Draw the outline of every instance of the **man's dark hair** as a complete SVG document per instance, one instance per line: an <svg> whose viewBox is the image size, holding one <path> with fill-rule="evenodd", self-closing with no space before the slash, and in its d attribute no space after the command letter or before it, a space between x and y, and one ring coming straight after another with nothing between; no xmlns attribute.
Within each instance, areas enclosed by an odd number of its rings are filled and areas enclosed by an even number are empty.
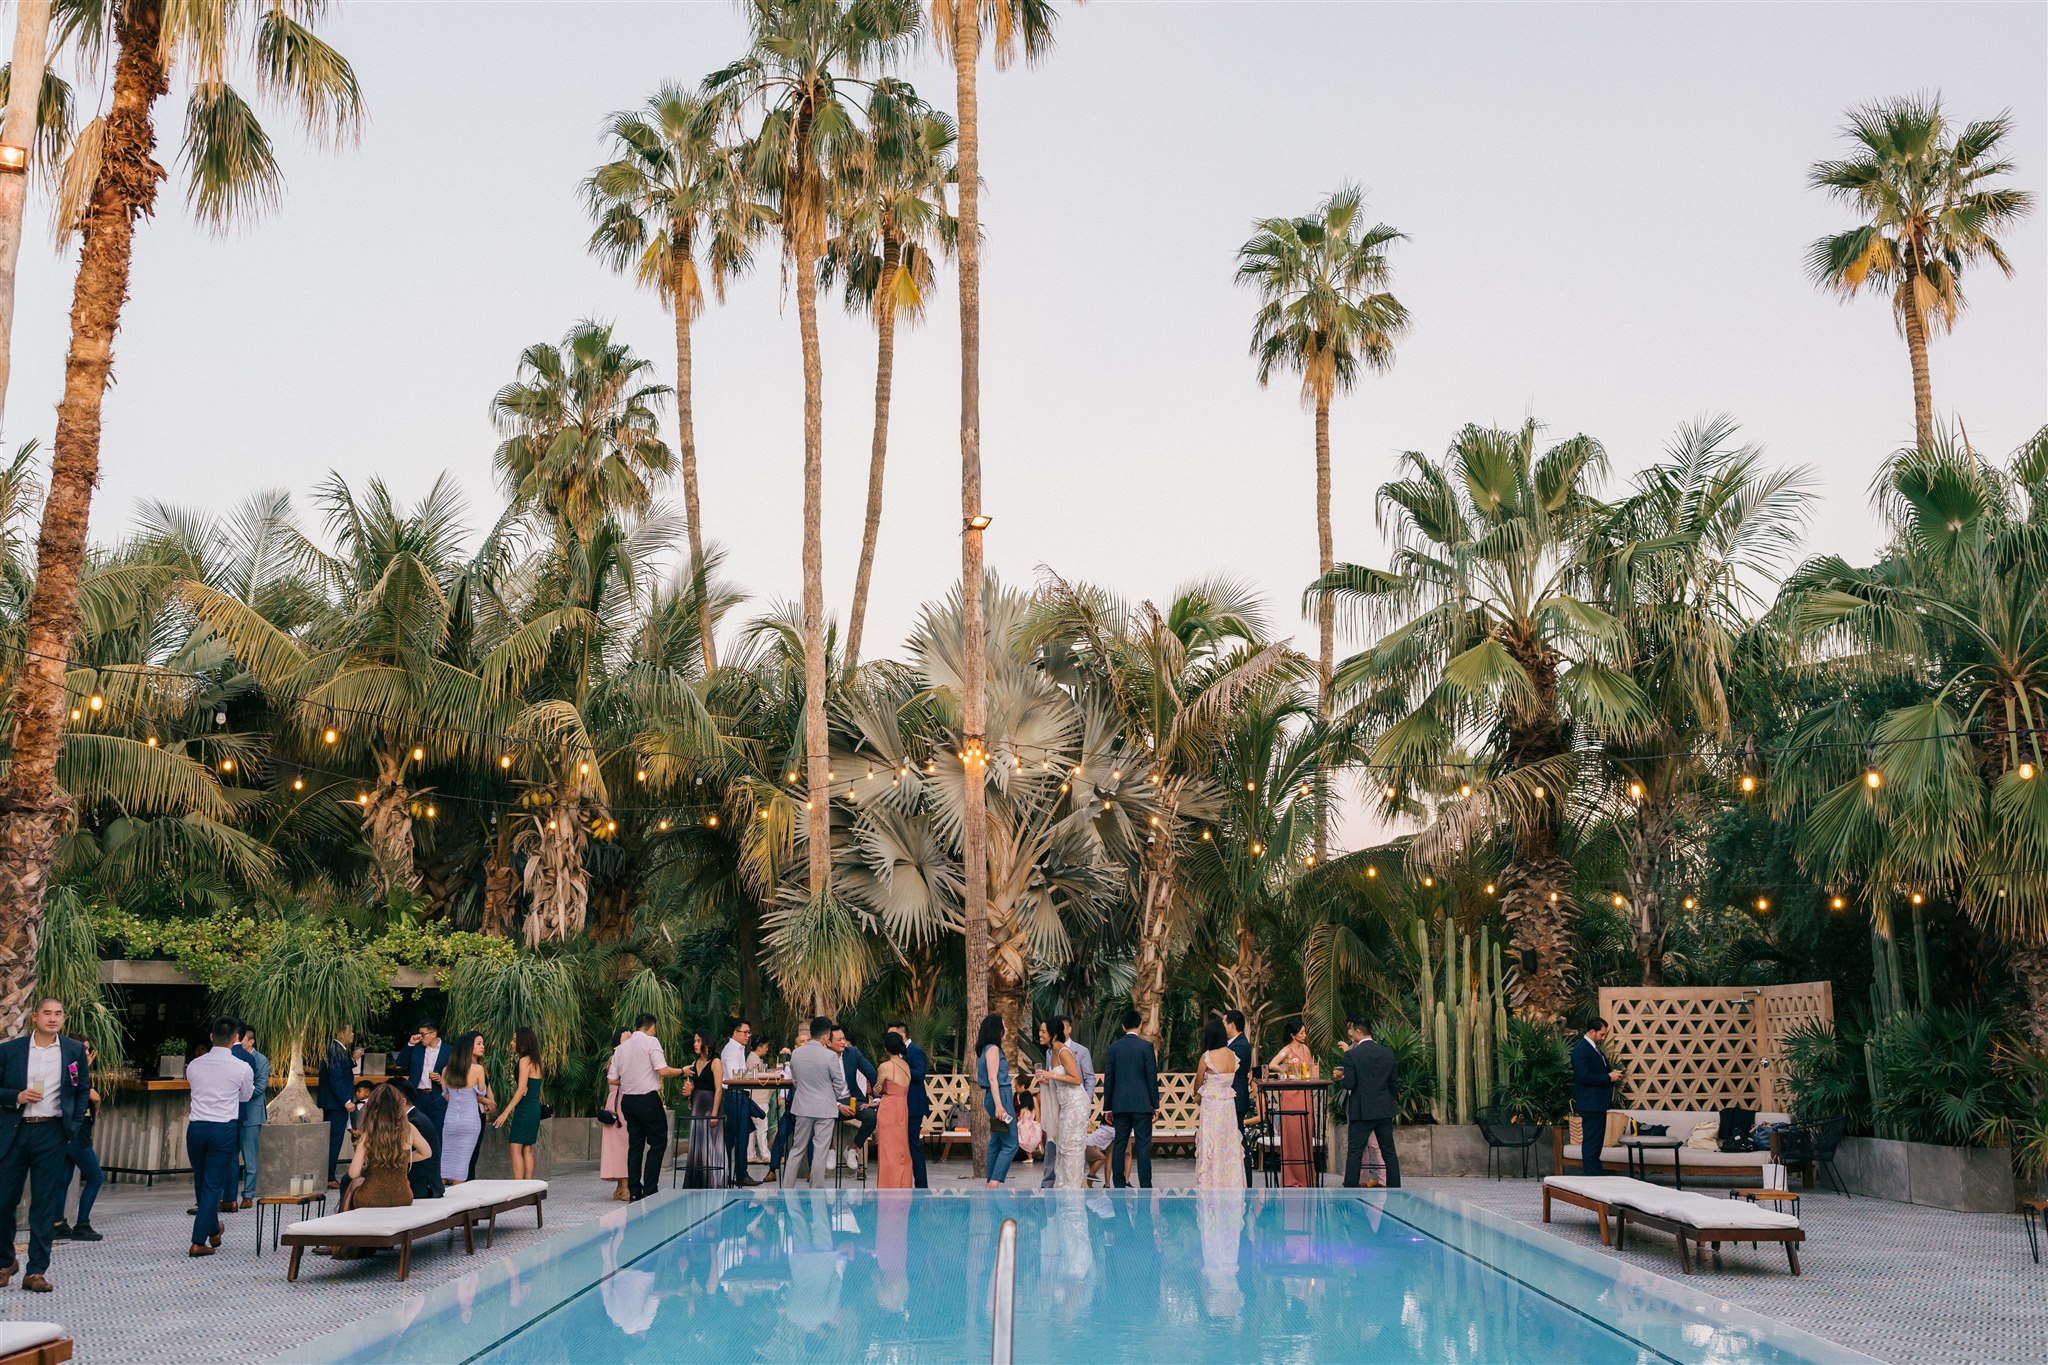
<svg viewBox="0 0 2048 1365"><path fill-rule="evenodd" d="M734 1036L742 1028L749 1027L749 1021L743 1017L737 1017L730 1021L728 1029L728 1037Z"/></svg>
<svg viewBox="0 0 2048 1365"><path fill-rule="evenodd" d="M357 1094L372 1091L377 1087L377 1083L364 1079L359 1079L355 1082L354 1090Z"/></svg>
<svg viewBox="0 0 2048 1365"><path fill-rule="evenodd" d="M1361 1015L1354 1014L1347 1017L1347 1023L1361 1033L1370 1036L1372 1032L1369 1020Z"/></svg>
<svg viewBox="0 0 2048 1365"><path fill-rule="evenodd" d="M215 1019L212 1024L210 1035L213 1045L225 1047L230 1046L239 1039L240 1022L232 1018L223 1016Z"/></svg>
<svg viewBox="0 0 2048 1365"><path fill-rule="evenodd" d="M658 1023L655 1015L643 1012L636 1016L634 1024L635 1031L643 1030L649 1026Z"/></svg>
<svg viewBox="0 0 2048 1365"><path fill-rule="evenodd" d="M423 1019L417 1024L417 1029L421 1031L431 1031L439 1033L437 1022L431 1019Z"/></svg>
<svg viewBox="0 0 2048 1365"><path fill-rule="evenodd" d="M250 1042L254 1042L257 1036L257 1030L253 1025L243 1021L239 1027L238 1038Z"/></svg>
<svg viewBox="0 0 2048 1365"><path fill-rule="evenodd" d="M837 1026L831 1018L822 1014L813 1018L810 1025L810 1035L813 1039L822 1043L828 1040L831 1033Z"/></svg>
<svg viewBox="0 0 2048 1365"><path fill-rule="evenodd" d="M1245 1032L1245 1017L1242 1012L1235 1009L1225 1011L1223 1016L1226 1022L1240 1033Z"/></svg>
<svg viewBox="0 0 2048 1365"><path fill-rule="evenodd" d="M899 1020L892 1020L885 1024L885 1032L890 1031L900 1032L907 1040L910 1030L907 1022Z"/></svg>
<svg viewBox="0 0 2048 1365"><path fill-rule="evenodd" d="M1126 1032L1138 1029L1142 1021L1142 1015L1134 1008L1125 1010L1121 1018L1121 1027Z"/></svg>
<svg viewBox="0 0 2048 1365"><path fill-rule="evenodd" d="M1594 1016L1587 1019L1581 1032L1589 1034L1606 1030L1610 1025L1604 1018Z"/></svg>

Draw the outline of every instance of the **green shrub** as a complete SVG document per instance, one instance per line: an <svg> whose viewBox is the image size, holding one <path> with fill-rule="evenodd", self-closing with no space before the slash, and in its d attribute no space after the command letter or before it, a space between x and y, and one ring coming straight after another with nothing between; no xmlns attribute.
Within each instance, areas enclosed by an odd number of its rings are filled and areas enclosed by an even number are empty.
<svg viewBox="0 0 2048 1365"><path fill-rule="evenodd" d="M1564 1033L1517 1018L1510 1018L1507 1036L1498 1043L1493 1101L1511 1118L1526 1122L1556 1123L1564 1120L1569 1113L1572 1086L1570 1058L1571 1040Z"/></svg>
<svg viewBox="0 0 2048 1365"><path fill-rule="evenodd" d="M1779 1058L1794 1117L1803 1122L1817 1122L1838 1116L1846 1117L1853 1132L1869 1132L1870 1104L1867 1075L1860 1041L1845 1038L1830 1024L1813 1023L1800 1026L1785 1036Z"/></svg>
<svg viewBox="0 0 2048 1365"><path fill-rule="evenodd" d="M2031 1107L2031 1097L2020 1073L1999 1059L2012 1045L2006 1030L1994 1018L1974 1010L1938 1008L1897 1015L1880 1025L1872 1037L1874 1127L1881 1137L1960 1146L1991 1146L2010 1140L2015 1122Z"/></svg>

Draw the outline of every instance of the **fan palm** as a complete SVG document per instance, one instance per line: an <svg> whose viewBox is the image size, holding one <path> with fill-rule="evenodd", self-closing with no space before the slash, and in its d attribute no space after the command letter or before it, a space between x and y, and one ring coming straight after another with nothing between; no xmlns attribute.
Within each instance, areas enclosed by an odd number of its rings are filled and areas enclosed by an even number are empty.
<svg viewBox="0 0 2048 1365"><path fill-rule="evenodd" d="M1842 886L1865 886L1880 932L1888 932L1892 899L1906 893L1951 895L1967 913L2010 944L2037 1041L2048 1044L2048 784L2038 779L2048 760L2048 572L2048 522L2048 428L2042 429L2003 468L1982 462L1966 445L1937 430L1935 441L1897 453L1880 476L1877 502L1895 537L1884 560L1865 569L1828 555L1806 563L1787 584L1783 602L1795 634L1845 686L1887 679L1911 683L1920 694L1868 720L1845 698L1808 713L1772 778L1773 800L1804 815L1797 851L1814 875Z"/></svg>
<svg viewBox="0 0 2048 1365"><path fill-rule="evenodd" d="M654 480L672 470L673 455L658 434L657 409L670 390L646 379L653 365L613 339L611 326L586 320L570 329L560 347L540 342L522 352L519 379L501 389L492 402L493 417L505 437L493 459L517 506L541 508L561 530L587 538L605 516L642 513L652 502Z"/></svg>
<svg viewBox="0 0 2048 1365"><path fill-rule="evenodd" d="M1387 249L1406 236L1383 223L1366 226L1361 190L1347 186L1332 194L1308 216L1259 220L1255 235L1239 249L1236 279L1257 290L1262 303L1254 319L1252 346L1261 387L1281 370L1301 374L1303 400L1315 414L1316 508L1320 574L1329 575L1335 565L1331 512L1330 404L1335 396L1353 388L1362 370L1384 371L1393 365L1395 342L1408 326L1408 311L1387 289L1393 275ZM1334 603L1326 600L1318 605L1321 705L1324 716L1330 714L1334 645Z"/></svg>
<svg viewBox="0 0 2048 1365"><path fill-rule="evenodd" d="M956 136L952 118L913 100L906 130L840 144L831 184L836 230L823 261L824 284L842 280L847 310L872 316L877 332L875 407L864 530L846 639L844 668L850 673L858 664L882 510L897 316L914 323L922 318L933 281L933 257L951 251L957 224L946 203L947 190L958 182L952 154Z"/></svg>
<svg viewBox="0 0 2048 1365"><path fill-rule="evenodd" d="M1796 545L1809 496L1802 471L1766 469L1760 449L1737 445L1734 422L1717 416L1681 427L1662 460L1643 472L1597 532L1592 555L1597 597L1609 604L1620 625L1626 666L1645 700L1643 720L1628 742L1609 744L1614 793L1608 804L1626 855L1624 878L1643 984L1658 985L1668 926L1665 885L1680 832L1690 820L1709 813L1727 790L1728 775L1720 768L1730 735L1731 703L1743 640L1757 614L1755 577L1772 572Z"/></svg>
<svg viewBox="0 0 2048 1365"><path fill-rule="evenodd" d="M1484 746L1481 780L1440 805L1412 851L1425 862L1448 863L1497 835L1513 846L1504 876L1503 905L1520 950L1519 1003L1548 1020L1568 1014L1575 971L1571 867L1559 848L1560 833L1579 767L1576 745L1582 737L1634 735L1646 710L1641 692L1620 666L1623 633L1615 617L1588 599L1587 536L1602 512L1588 485L1605 469L1605 452L1591 437L1575 436L1539 453L1534 420L1515 430L1465 427L1440 461L1412 451L1402 457L1402 476L1379 490L1382 513L1391 517L1398 547L1390 571L1341 564L1309 589L1310 604L1351 609L1378 638L1336 670L1334 688L1359 692L1348 716L1374 734L1369 763L1383 778L1390 806L1406 801L1413 783L1462 762L1468 741Z"/></svg>
<svg viewBox="0 0 2048 1365"><path fill-rule="evenodd" d="M1912 96L1852 109L1843 135L1855 146L1849 157L1815 163L1809 182L1858 213L1858 225L1817 240L1808 252L1808 269L1816 284L1848 298L1868 289L1889 291L1897 325L1907 341L1914 393L1916 444L1925 445L1935 438L1935 427L1927 351L1929 332L1953 327L1964 304L1963 275L1968 268L1987 259L2010 277L2013 269L1997 237L2029 212L2033 197L2025 191L1988 183L2015 170L2000 150L2014 124L2009 113L1951 129L1938 97Z"/></svg>
<svg viewBox="0 0 2048 1365"><path fill-rule="evenodd" d="M677 360L678 453L705 672L716 670L717 657L709 610L693 415L692 331L704 305L705 276L722 303L726 282L750 267L754 243L766 224L766 210L758 203L742 167L743 148L723 138L718 107L705 94L670 83L658 88L639 109L613 114L605 128L615 157L594 171L583 187L595 224L589 249L616 269L632 269L640 282L656 288L674 320Z"/></svg>
<svg viewBox="0 0 2048 1365"><path fill-rule="evenodd" d="M821 811L829 803L825 613L822 570L822 368L817 315L818 271L824 253L827 214L825 168L837 158L839 143L862 136L863 118L888 124L906 113L902 101L886 97L887 85L864 77L897 57L916 34L919 12L910 0L750 0L753 40L749 53L711 76L706 85L736 106L760 104L764 114L753 144L750 171L774 199L797 298L804 383L803 608L806 676L805 779L810 801ZM809 852L809 895L816 900L830 895L830 851L826 841L816 841ZM864 111L848 97L863 89L869 94Z"/></svg>
<svg viewBox="0 0 2048 1365"><path fill-rule="evenodd" d="M65 663L79 627L79 589L92 491L98 476L102 405L125 301L131 295L130 267L135 223L153 212L159 178L154 109L179 74L190 79L183 158L192 208L203 222L216 227L277 201L283 189L272 142L253 109L228 79L232 59L242 57L260 88L280 99L307 130L329 141L351 138L361 123L361 104L355 76L347 61L286 7L249 0L56 0L56 32L94 62L111 46L114 55L109 111L79 131L67 162L58 209L60 227L81 232L63 395L59 407L49 487L38 542L38 572L26 620L26 666L14 694L13 760L1 798L11 814L0 848L0 1026L16 1031L30 1004L40 908L66 807L55 773L65 711Z"/></svg>

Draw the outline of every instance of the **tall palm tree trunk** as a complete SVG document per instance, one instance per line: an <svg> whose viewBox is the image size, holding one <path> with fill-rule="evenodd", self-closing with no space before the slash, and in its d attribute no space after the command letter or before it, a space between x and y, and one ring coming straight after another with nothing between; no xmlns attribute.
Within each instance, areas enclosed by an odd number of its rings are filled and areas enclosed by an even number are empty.
<svg viewBox="0 0 2048 1365"><path fill-rule="evenodd" d="M363 815L363 827L374 857L369 879L378 896L387 896L398 887L416 891L421 883L415 865L415 847L410 810L410 795L405 784L403 757L377 755L378 777Z"/></svg>
<svg viewBox="0 0 2048 1365"><path fill-rule="evenodd" d="M983 601L984 572L983 533L970 524L982 514L979 417L980 265L977 71L980 6L968 0L952 0L954 61L956 71L959 274L961 334L961 406L962 586L964 643L963 728L967 746L979 746L985 730L986 646ZM988 1012L989 973L987 835L985 768L971 760L965 775L963 809L963 856L967 1038L972 1040L981 1018ZM984 1171L988 1130L984 1106L970 1105L973 1160Z"/></svg>
<svg viewBox="0 0 2048 1365"><path fill-rule="evenodd" d="M1921 450L1929 449L1933 439L1934 426L1925 314L1914 296L1918 271L1909 267L1899 287L1903 328L1908 348L1914 393L1916 445Z"/></svg>
<svg viewBox="0 0 2048 1365"><path fill-rule="evenodd" d="M1141 1014L1141 1030L1148 1038L1159 1039L1173 904L1172 894L1177 862L1177 805L1180 783L1177 778L1162 799L1161 829L1156 842L1147 847L1141 867L1141 896L1135 974L1131 995L1132 1007Z"/></svg>
<svg viewBox="0 0 2048 1365"><path fill-rule="evenodd" d="M480 931L486 935L509 938L516 913L519 878L511 862L512 822L507 819L504 831L494 836L485 866L484 892Z"/></svg>
<svg viewBox="0 0 2048 1365"><path fill-rule="evenodd" d="M892 386L895 313L893 294L902 251L901 242L888 232L883 233L883 257L875 302L878 343L874 419L864 532L851 609L844 672L850 678L857 667L881 517Z"/></svg>
<svg viewBox="0 0 2048 1365"><path fill-rule="evenodd" d="M1642 986L1661 986L1661 964L1669 927L1659 874L1668 842L1661 820L1649 812L1641 813L1633 837L1626 838L1627 856L1624 879L1630 904L1632 943L1641 968Z"/></svg>
<svg viewBox="0 0 2048 1365"><path fill-rule="evenodd" d="M678 450L683 486L693 590L695 594L705 672L707 676L717 669L715 640L706 584L693 414L692 381L692 323L685 291L691 247L686 234L679 234L671 252L672 264L671 296L676 337L677 375L675 387L678 417Z"/></svg>
<svg viewBox="0 0 2048 1365"><path fill-rule="evenodd" d="M10 73L10 91L4 118L0 123L0 142L26 149L35 147L38 109L45 70L52 0L20 0ZM4 418L6 397L11 369L11 334L14 311L16 276L24 220L27 174L0 173L0 418Z"/></svg>
<svg viewBox="0 0 2048 1365"><path fill-rule="evenodd" d="M814 900L829 895L831 861L828 763L826 630L822 569L822 367L817 312L817 266L821 254L822 220L821 189L813 164L798 167L799 202L793 239L804 385L803 601L806 775L810 836L807 841L809 894ZM800 118L797 146L808 149L811 132L808 114Z"/></svg>
<svg viewBox="0 0 2048 1365"><path fill-rule="evenodd" d="M2048 1049L2048 945L2037 941L2020 941L2012 944L2009 954L2010 968L2023 987L2027 1002L2025 1016L2028 1032L2036 1047Z"/></svg>
<svg viewBox="0 0 2048 1365"><path fill-rule="evenodd" d="M1316 396L1315 418L1317 524L1320 575L1327 576L1332 572L1335 562L1331 519L1332 485L1329 430L1330 395L1319 391ZM1334 666L1334 603L1326 594L1318 604L1319 651L1318 660L1318 707L1320 716L1327 720L1333 712L1331 689ZM1328 829L1327 802L1319 802L1315 830L1315 855L1318 863L1327 862Z"/></svg>
<svg viewBox="0 0 2048 1365"><path fill-rule="evenodd" d="M101 411L129 277L135 220L152 211L161 168L153 159L152 105L169 87L158 44L160 7L146 0L132 0L119 10L114 81L100 165L86 212L48 492L38 539L37 577L27 610L26 652L15 692L12 761L5 788L0 788L0 1032L18 1033L32 1003L43 897L69 800L56 786L55 767L65 713L64 674L79 621L78 595L92 494L98 475Z"/></svg>

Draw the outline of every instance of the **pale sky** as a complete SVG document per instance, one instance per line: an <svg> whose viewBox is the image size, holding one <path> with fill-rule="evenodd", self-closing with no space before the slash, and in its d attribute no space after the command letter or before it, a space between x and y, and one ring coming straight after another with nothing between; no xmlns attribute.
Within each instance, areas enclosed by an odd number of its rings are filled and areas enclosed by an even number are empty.
<svg viewBox="0 0 2048 1365"><path fill-rule="evenodd" d="M1957 121L2013 110L2017 184L2041 196L2048 182L2048 5L1135 4L1061 5L1060 42L1045 64L983 75L985 261L983 435L991 564L1019 582L1044 565L1140 599L1217 571L1248 578L1305 648L1315 641L1297 606L1315 566L1311 424L1290 381L1260 390L1246 349L1254 299L1232 284L1233 254L1259 216L1303 213L1344 181L1365 185L1370 213L1410 235L1393 249L1394 289L1414 316L1394 369L1340 402L1333 423L1338 558L1379 560L1372 496L1404 448L1440 452L1461 423L1543 423L1605 441L1620 477L1651 460L1682 420L1725 410L1778 460L1815 466L1823 495L1810 548L1867 557L1877 543L1866 490L1880 458L1911 437L1907 355L1881 299L1839 303L1804 278L1807 245L1850 220L1804 183L1854 103L1936 89ZM673 378L672 330L656 299L591 260L576 183L601 158L600 121L668 79L695 80L743 51L741 11L730 3L428 3L346 0L327 33L358 67L371 117L359 148L325 155L280 138L290 189L281 211L222 240L188 225L177 171L156 220L142 226L106 422L95 537L118 536L141 497L221 507L262 486L305 492L330 468L416 496L444 468L469 489L475 526L495 515L488 405L524 347L594 315ZM764 605L800 592L801 397L796 316L772 251L697 328L697 422L706 534L729 549L728 572ZM958 575L957 300L947 276L924 326L901 336L888 493L867 654L888 650ZM2005 452L2048 419L2048 213L2038 211L2007 243L2018 278L1978 272L1960 330L1931 349L1936 406L1962 415L1978 448ZM843 620L858 546L871 416L874 338L833 304L825 309L827 595ZM61 377L72 262L53 253L35 201L19 302L8 443L51 433ZM905 72L932 102L951 108L951 71L928 49Z"/></svg>

